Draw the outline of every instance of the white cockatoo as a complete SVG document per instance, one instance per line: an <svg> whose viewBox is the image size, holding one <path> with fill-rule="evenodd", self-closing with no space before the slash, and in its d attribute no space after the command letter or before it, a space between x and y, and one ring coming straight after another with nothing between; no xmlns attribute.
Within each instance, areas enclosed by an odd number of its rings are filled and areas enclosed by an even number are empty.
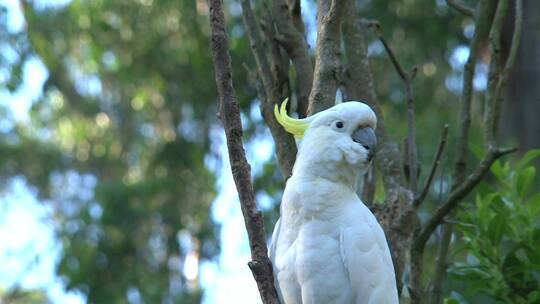
<svg viewBox="0 0 540 304"><path fill-rule="evenodd" d="M276 286L281 302L285 304L302 304L356 303L391 304L398 303L398 298L393 263L383 230L372 213L359 198L355 191L359 174L367 170L375 151L376 139L374 131L377 119L375 114L367 104L354 101L342 103L304 119L291 118L286 113L286 99L279 110L276 105L275 115L279 123L290 133L300 140L298 152L292 175L287 182L281 205L280 218L274 228L269 254L273 263Z"/></svg>

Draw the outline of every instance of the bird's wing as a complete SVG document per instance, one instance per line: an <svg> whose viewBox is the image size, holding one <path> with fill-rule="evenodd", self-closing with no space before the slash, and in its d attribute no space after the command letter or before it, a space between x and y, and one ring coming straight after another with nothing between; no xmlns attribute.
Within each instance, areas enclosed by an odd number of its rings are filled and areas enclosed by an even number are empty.
<svg viewBox="0 0 540 304"><path fill-rule="evenodd" d="M383 231L373 215L369 213L353 225L342 228L340 234L340 252L345 268L348 272L351 285L356 303L383 304L398 304L398 298L394 270L390 254Z"/></svg>

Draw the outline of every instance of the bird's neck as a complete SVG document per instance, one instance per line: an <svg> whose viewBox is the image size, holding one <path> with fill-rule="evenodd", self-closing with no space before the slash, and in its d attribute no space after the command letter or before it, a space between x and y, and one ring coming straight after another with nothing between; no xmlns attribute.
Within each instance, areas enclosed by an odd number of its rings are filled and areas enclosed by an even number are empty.
<svg viewBox="0 0 540 304"><path fill-rule="evenodd" d="M358 176L362 173L360 169L345 162L342 156L336 158L336 155L329 156L322 153L298 153L296 161L293 170L293 177L305 180L311 180L324 179L328 181L345 185L354 192L357 184Z"/></svg>

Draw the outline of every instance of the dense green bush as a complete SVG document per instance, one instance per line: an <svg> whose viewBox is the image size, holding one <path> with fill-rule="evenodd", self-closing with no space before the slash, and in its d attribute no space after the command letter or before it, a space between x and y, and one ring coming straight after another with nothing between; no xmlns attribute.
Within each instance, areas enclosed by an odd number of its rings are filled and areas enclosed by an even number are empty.
<svg viewBox="0 0 540 304"><path fill-rule="evenodd" d="M458 216L459 221L456 228L463 246L458 246L458 253L465 253L465 261L456 263L450 269L452 278L463 282L467 285L466 294L467 298L476 293L480 293L498 303L540 303L540 191L533 187L535 181L536 169L530 162L540 155L540 150L531 150L515 164L498 162L490 169L494 177L493 182L480 188L476 196L475 204L463 209ZM446 301L449 303L459 303L457 293L453 298Z"/></svg>

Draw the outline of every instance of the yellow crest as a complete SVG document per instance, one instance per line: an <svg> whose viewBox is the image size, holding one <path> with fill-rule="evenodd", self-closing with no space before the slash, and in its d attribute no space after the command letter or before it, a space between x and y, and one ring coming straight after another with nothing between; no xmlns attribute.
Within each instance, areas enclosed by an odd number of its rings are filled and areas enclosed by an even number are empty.
<svg viewBox="0 0 540 304"><path fill-rule="evenodd" d="M294 135L295 139L302 139L305 132L309 126L309 119L297 119L289 117L287 113L286 107L288 102L288 98L286 98L279 108L277 103L274 108L274 114L279 124L283 126L286 131Z"/></svg>

